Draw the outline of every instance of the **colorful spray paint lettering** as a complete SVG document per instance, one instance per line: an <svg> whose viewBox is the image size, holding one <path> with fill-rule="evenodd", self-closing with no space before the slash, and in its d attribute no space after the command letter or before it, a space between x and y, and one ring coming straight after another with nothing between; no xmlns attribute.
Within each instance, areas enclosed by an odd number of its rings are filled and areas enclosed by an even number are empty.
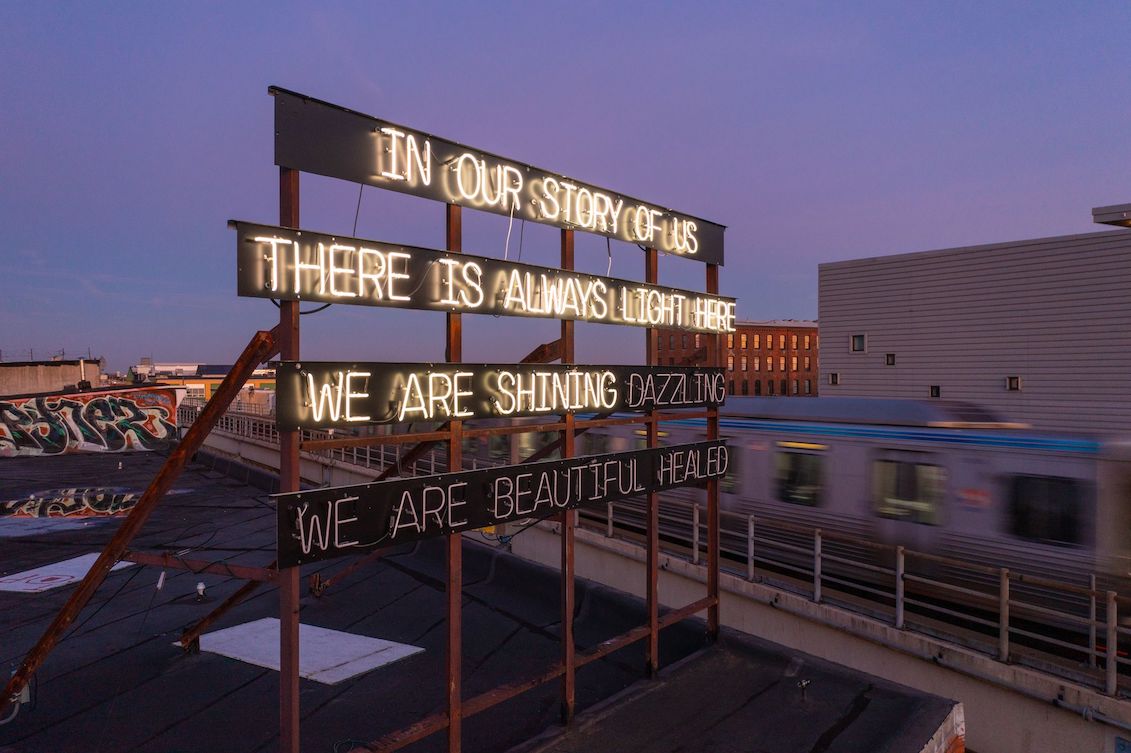
<svg viewBox="0 0 1131 753"><path fill-rule="evenodd" d="M115 452L159 449L176 438L175 416L179 394L174 388L151 389L64 395L39 396L0 401L0 457L62 454L76 452Z"/></svg>
<svg viewBox="0 0 1131 753"><path fill-rule="evenodd" d="M134 507L141 496L140 492L117 488L94 487L88 488L76 487L37 492L20 499L0 502L0 517L32 517L36 518L57 517L82 517L111 516L125 513Z"/></svg>

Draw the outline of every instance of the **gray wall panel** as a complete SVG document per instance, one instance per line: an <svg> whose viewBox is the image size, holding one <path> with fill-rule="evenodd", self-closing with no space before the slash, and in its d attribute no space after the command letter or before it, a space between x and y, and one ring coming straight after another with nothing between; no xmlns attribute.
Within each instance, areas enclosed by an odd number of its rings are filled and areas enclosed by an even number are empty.
<svg viewBox="0 0 1131 753"><path fill-rule="evenodd" d="M1114 231L829 263L819 267L820 389L823 395L928 398L930 385L941 385L943 399L968 400L994 409L1010 420L1023 421L1041 429L1131 434L1131 231ZM851 334L867 334L867 352L853 354L849 349ZM1006 391L1005 376L1022 376L1021 392ZM896 353L896 366L885 366L885 353ZM840 386L829 385L831 372L840 374Z"/></svg>

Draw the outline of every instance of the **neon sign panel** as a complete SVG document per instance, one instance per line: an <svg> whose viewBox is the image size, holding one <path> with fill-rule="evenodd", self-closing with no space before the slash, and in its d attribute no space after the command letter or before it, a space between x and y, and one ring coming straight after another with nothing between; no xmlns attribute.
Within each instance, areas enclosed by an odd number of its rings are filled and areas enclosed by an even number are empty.
<svg viewBox="0 0 1131 753"><path fill-rule="evenodd" d="M554 173L276 87L268 89L275 99L275 161L278 165L545 224L586 231L713 264L723 265L723 226Z"/></svg>
<svg viewBox="0 0 1131 753"><path fill-rule="evenodd" d="M393 423L481 418L506 418L561 414L577 411L633 411L720 406L726 395L724 371L718 368L496 364L350 363L302 361L278 363L276 371L278 395L276 410L279 430L340 427L369 423Z"/></svg>
<svg viewBox="0 0 1131 753"><path fill-rule="evenodd" d="M732 298L483 257L236 221L229 222L237 231L238 294L242 296L497 315L552 318L671 329L715 334L734 332L735 302Z"/></svg>
<svg viewBox="0 0 1131 753"><path fill-rule="evenodd" d="M283 568L456 533L525 518L544 518L584 504L599 504L651 492L704 483L728 473L729 451L723 439L703 442L584 457L275 495L277 502L277 533L278 567Z"/></svg>

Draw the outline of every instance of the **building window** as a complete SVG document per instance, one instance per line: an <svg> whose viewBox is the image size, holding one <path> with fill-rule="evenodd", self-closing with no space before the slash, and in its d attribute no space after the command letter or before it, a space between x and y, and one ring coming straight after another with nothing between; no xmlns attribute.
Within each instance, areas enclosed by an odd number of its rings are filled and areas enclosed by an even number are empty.
<svg viewBox="0 0 1131 753"><path fill-rule="evenodd" d="M807 350L811 349L811 339L809 335L805 335L803 340L804 344L804 348Z"/></svg>
<svg viewBox="0 0 1131 753"><path fill-rule="evenodd" d="M668 340L668 348L674 350L675 346L675 334L670 334Z"/></svg>
<svg viewBox="0 0 1131 753"><path fill-rule="evenodd" d="M873 468L874 509L877 516L936 526L940 523L938 509L945 490L945 470L937 465L891 460L875 461Z"/></svg>
<svg viewBox="0 0 1131 753"><path fill-rule="evenodd" d="M807 371L811 371L811 358L807 355L804 359L804 369Z"/></svg>
<svg viewBox="0 0 1131 753"><path fill-rule="evenodd" d="M766 361L766 369L769 373L773 371L773 356L767 356Z"/></svg>
<svg viewBox="0 0 1131 753"><path fill-rule="evenodd" d="M694 337L694 344L695 348L697 348L701 347L701 335L699 334L695 334Z"/></svg>
<svg viewBox="0 0 1131 753"><path fill-rule="evenodd" d="M1081 521L1084 492L1076 479L1042 476L1015 476L1011 479L1009 505L1010 533L1014 536L1057 546L1078 545L1082 543Z"/></svg>
<svg viewBox="0 0 1131 753"><path fill-rule="evenodd" d="M762 384L761 380L754 380L754 395L759 396L762 394Z"/></svg>
<svg viewBox="0 0 1131 753"><path fill-rule="evenodd" d="M792 382L792 395L799 395L799 381L795 379Z"/></svg>
<svg viewBox="0 0 1131 753"><path fill-rule="evenodd" d="M806 379L804 382L804 391L806 395L812 394L812 383L810 379Z"/></svg>
<svg viewBox="0 0 1131 753"><path fill-rule="evenodd" d="M866 334L854 334L850 336L850 348L851 352L866 352Z"/></svg>
<svg viewBox="0 0 1131 753"><path fill-rule="evenodd" d="M727 359L727 367L729 371L734 371L734 363L735 359L733 355L729 355Z"/></svg>
<svg viewBox="0 0 1131 753"><path fill-rule="evenodd" d="M840 384L840 374L837 372L830 372L828 376L829 380L829 384L835 386Z"/></svg>
<svg viewBox="0 0 1131 753"><path fill-rule="evenodd" d="M734 345L734 337L733 333L727 334L727 347L733 349Z"/></svg>
<svg viewBox="0 0 1131 753"><path fill-rule="evenodd" d="M781 395L786 396L788 393L788 383L787 379L782 378L780 386L781 388Z"/></svg>
<svg viewBox="0 0 1131 753"><path fill-rule="evenodd" d="M785 356L779 356L779 371L783 372L786 370L785 361Z"/></svg>
<svg viewBox="0 0 1131 753"><path fill-rule="evenodd" d="M791 356L791 371L797 371L798 365L798 360L797 356Z"/></svg>
<svg viewBox="0 0 1131 753"><path fill-rule="evenodd" d="M895 353L886 353L885 356L885 364L888 366L895 366Z"/></svg>
<svg viewBox="0 0 1131 753"><path fill-rule="evenodd" d="M785 334L779 334L779 350L784 350L786 346L785 343L786 342L785 338Z"/></svg>
<svg viewBox="0 0 1131 753"><path fill-rule="evenodd" d="M791 334L791 349L796 350L798 345L798 336L795 334Z"/></svg>
<svg viewBox="0 0 1131 753"><path fill-rule="evenodd" d="M808 506L816 506L820 504L821 492L822 456L814 453L790 452L779 452L775 454L776 496L779 501Z"/></svg>
<svg viewBox="0 0 1131 753"><path fill-rule="evenodd" d="M685 334L680 336L680 346L683 350L687 348L687 335Z"/></svg>
<svg viewBox="0 0 1131 753"><path fill-rule="evenodd" d="M743 380L741 389L742 395L749 395L749 384L747 380Z"/></svg>
<svg viewBox="0 0 1131 753"><path fill-rule="evenodd" d="M747 356L741 356L741 371L745 372L748 371L748 360Z"/></svg>
<svg viewBox="0 0 1131 753"><path fill-rule="evenodd" d="M1006 389L1009 391L1021 391L1022 386L1021 377L1019 376L1006 376Z"/></svg>
<svg viewBox="0 0 1131 753"><path fill-rule="evenodd" d="M748 346L748 336L745 332L740 335L740 344L742 349L746 349Z"/></svg>
<svg viewBox="0 0 1131 753"><path fill-rule="evenodd" d="M761 348L760 341L760 334L756 333L753 336L753 348Z"/></svg>
<svg viewBox="0 0 1131 753"><path fill-rule="evenodd" d="M931 385L929 389L929 396L932 398L937 398L941 397L941 385Z"/></svg>
<svg viewBox="0 0 1131 753"><path fill-rule="evenodd" d="M753 360L753 371L760 371L760 366L761 362L760 357L754 355Z"/></svg>
<svg viewBox="0 0 1131 753"><path fill-rule="evenodd" d="M767 395L771 396L775 394L775 383L773 379L769 379L767 382Z"/></svg>
<svg viewBox="0 0 1131 753"><path fill-rule="evenodd" d="M736 388L735 381L731 380L729 383L728 394L736 394Z"/></svg>

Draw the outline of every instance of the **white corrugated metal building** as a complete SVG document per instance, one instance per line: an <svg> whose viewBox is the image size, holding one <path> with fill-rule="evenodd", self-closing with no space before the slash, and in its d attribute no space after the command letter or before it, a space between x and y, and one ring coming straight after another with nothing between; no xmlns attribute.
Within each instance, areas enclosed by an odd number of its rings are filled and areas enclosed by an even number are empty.
<svg viewBox="0 0 1131 753"><path fill-rule="evenodd" d="M820 392L829 396L874 396L971 401L996 411L1005 419L1029 423L1036 429L1131 435L1131 231L1119 230L827 263L819 266ZM1121 207L1106 207L1094 210L1098 222L1103 214Z"/></svg>

